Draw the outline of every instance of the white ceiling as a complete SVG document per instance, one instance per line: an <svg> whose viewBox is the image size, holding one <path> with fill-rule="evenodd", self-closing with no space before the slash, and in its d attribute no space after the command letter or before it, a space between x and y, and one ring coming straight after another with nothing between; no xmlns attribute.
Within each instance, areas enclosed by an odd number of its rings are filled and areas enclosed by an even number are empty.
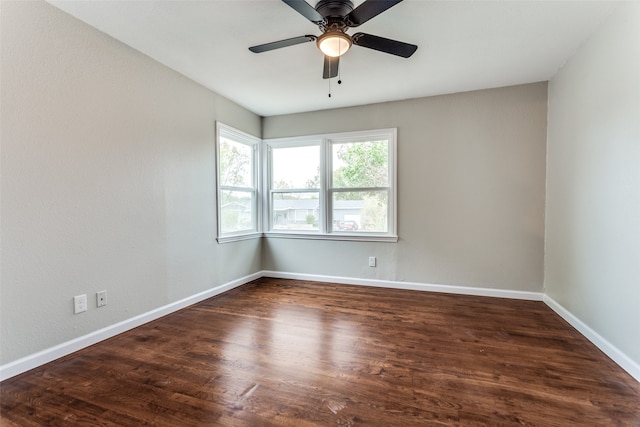
<svg viewBox="0 0 640 427"><path fill-rule="evenodd" d="M218 93L263 116L268 116L405 99L549 80L615 5L610 1L454 1L406 0L348 33L364 32L419 45L418 51L410 58L406 59L355 46L340 59L342 85L331 79L332 98L328 97L330 81L322 79L323 56L312 42L259 54L249 52L250 46L307 34L320 35L319 29L280 0L176 0L168 1L148 0L88 1L48 0L57 7ZM355 0L356 7L363 0Z"/></svg>

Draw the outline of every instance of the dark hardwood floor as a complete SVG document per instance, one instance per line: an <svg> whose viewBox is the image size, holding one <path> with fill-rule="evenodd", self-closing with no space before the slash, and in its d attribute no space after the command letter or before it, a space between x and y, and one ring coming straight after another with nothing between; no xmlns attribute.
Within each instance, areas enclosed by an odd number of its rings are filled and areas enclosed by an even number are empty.
<svg viewBox="0 0 640 427"><path fill-rule="evenodd" d="M640 385L544 304L536 302L273 279L261 279L0 383L0 422L1 426L82 425L92 426L137 425L178 426L423 426L427 425L492 426L640 426Z"/></svg>

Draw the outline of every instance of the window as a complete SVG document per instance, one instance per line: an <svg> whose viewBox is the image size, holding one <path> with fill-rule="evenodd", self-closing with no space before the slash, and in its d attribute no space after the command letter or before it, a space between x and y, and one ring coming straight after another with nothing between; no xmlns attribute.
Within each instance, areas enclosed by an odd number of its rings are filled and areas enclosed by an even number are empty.
<svg viewBox="0 0 640 427"><path fill-rule="evenodd" d="M268 235L357 240L397 240L396 223L396 186L395 181L396 129L381 130L273 140L266 141L267 151L266 168L267 172L266 187L268 212L265 217Z"/></svg>
<svg viewBox="0 0 640 427"><path fill-rule="evenodd" d="M233 240L255 236L259 231L259 215L258 176L257 159L260 140L221 123L217 123L217 175L218 191L217 195L218 213L218 240Z"/></svg>
<svg viewBox="0 0 640 427"><path fill-rule="evenodd" d="M389 226L388 222L389 192L389 144L387 139L367 140L328 141L331 151L331 183L329 191L330 195L332 226L332 231L337 232L346 230L379 233L387 233Z"/></svg>
<svg viewBox="0 0 640 427"><path fill-rule="evenodd" d="M292 145L269 146L270 170L270 179L271 183L269 205L271 209L271 229L308 232L319 232L320 198L320 144L312 142Z"/></svg>
<svg viewBox="0 0 640 427"><path fill-rule="evenodd" d="M392 129L290 138L265 141L263 150L259 139L217 122L217 189L218 241L222 242L262 236L263 225L267 236L323 239L397 241L396 210L396 129Z"/></svg>

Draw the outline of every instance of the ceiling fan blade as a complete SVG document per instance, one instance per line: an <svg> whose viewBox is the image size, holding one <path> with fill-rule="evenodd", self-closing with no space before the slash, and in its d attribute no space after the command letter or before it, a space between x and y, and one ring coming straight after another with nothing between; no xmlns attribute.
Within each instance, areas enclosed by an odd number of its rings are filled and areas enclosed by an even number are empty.
<svg viewBox="0 0 640 427"><path fill-rule="evenodd" d="M356 27L375 17L393 6L401 2L403 0L366 0L350 13L346 17L348 23L350 27Z"/></svg>
<svg viewBox="0 0 640 427"><path fill-rule="evenodd" d="M417 50L418 46L369 34L363 33L357 33L352 36L353 44L364 47L383 52L399 56L404 58L408 58Z"/></svg>
<svg viewBox="0 0 640 427"><path fill-rule="evenodd" d="M338 75L339 61L339 57L333 57L325 56L324 59L323 75L323 79L327 79L335 77Z"/></svg>
<svg viewBox="0 0 640 427"><path fill-rule="evenodd" d="M249 49L251 52L258 53L286 47L307 42L315 41L317 36L311 35L304 35L306 36L301 36L269 43L259 45L250 47Z"/></svg>
<svg viewBox="0 0 640 427"><path fill-rule="evenodd" d="M281 0L299 13L310 21L316 24L320 24L324 20L323 16L319 13L310 5L304 0Z"/></svg>

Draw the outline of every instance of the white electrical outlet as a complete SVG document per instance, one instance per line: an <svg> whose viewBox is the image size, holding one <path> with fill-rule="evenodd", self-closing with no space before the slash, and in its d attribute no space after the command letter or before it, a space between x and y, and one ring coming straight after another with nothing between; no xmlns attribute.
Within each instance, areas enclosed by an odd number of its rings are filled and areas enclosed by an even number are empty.
<svg viewBox="0 0 640 427"><path fill-rule="evenodd" d="M96 306L98 307L102 307L107 305L107 292L108 291L104 290L96 293Z"/></svg>
<svg viewBox="0 0 640 427"><path fill-rule="evenodd" d="M74 314L79 314L79 313L87 311L87 298L86 294L81 294L83 295L74 296L73 301L74 299Z"/></svg>
<svg viewBox="0 0 640 427"><path fill-rule="evenodd" d="M376 257L374 256L370 256L369 259L369 267L376 267Z"/></svg>

